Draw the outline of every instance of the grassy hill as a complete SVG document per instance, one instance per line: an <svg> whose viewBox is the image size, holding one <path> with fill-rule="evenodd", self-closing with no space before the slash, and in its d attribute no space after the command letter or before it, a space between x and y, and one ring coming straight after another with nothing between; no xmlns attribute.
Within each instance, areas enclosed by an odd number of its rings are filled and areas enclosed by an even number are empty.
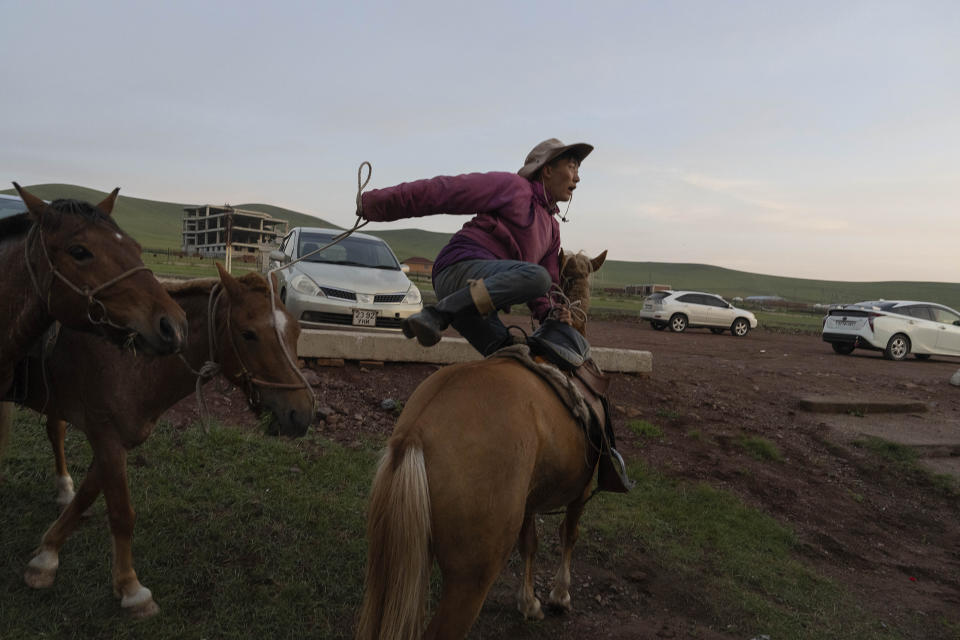
<svg viewBox="0 0 960 640"><path fill-rule="evenodd" d="M709 291L727 298L767 295L777 295L792 301L815 303L843 303L865 300L888 299L904 299L934 301L960 310L960 284L901 281L879 282L856 282L819 280L783 277L751 273L702 264L608 261L597 274L595 284L605 287L620 287L630 284L667 284L676 290L689 289Z"/></svg>
<svg viewBox="0 0 960 640"><path fill-rule="evenodd" d="M774 276L744 272L705 264L640 262L608 260L596 277L595 284L602 287L621 287L632 284L656 283L669 285L676 289L692 289L710 291L726 297L762 295L777 295L792 301L805 302L838 303L880 298L926 300L938 302L960 310L960 285L949 283L911 282L853 282L816 280ZM179 248L182 215L184 204L162 202L124 196L121 191L114 214L119 224L146 248ZM413 229L369 232L387 241L401 260L416 256L433 259L452 234ZM45 199L70 198L98 202L106 196L104 192L73 185L43 184L26 187L34 194ZM259 211L289 221L290 226L319 226L342 228L317 217L267 204L237 204L237 208ZM11 188L1 193L15 193Z"/></svg>

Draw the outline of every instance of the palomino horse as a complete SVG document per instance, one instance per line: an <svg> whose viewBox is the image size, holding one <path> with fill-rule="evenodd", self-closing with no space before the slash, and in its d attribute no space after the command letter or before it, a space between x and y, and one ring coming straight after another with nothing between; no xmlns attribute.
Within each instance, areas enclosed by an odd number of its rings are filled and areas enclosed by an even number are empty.
<svg viewBox="0 0 960 640"><path fill-rule="evenodd" d="M27 208L26 213L0 221L0 299L0 398L6 393L12 382L15 366L54 320L73 328L98 331L118 345L132 344L147 353L167 354L179 351L185 342L187 325L184 314L140 260L140 245L121 230L110 216L119 188L96 206L73 200L57 200L49 205L14 183Z"/></svg>
<svg viewBox="0 0 960 640"><path fill-rule="evenodd" d="M25 405L48 414L47 430L57 458L59 501L69 503L56 522L48 529L26 571L25 580L30 587L41 588L52 585L59 563L59 551L101 490L105 497L113 543L112 585L124 608L136 617L147 617L159 611L149 590L139 582L133 567L132 546L134 519L126 473L127 452L148 438L158 418L170 407L196 389L199 375L204 382L219 372L245 391L252 409L268 408L278 419L282 435L303 436L313 418L314 392L296 367L296 350L300 328L275 295L271 298L267 281L256 272L235 279L219 266L221 280L205 279L167 286L170 293L185 311L190 324L188 345L181 357L138 358L82 333L63 329L46 363L46 379L36 366ZM85 432L93 452L92 464L74 496L63 453L63 437L67 420Z"/></svg>
<svg viewBox="0 0 960 640"><path fill-rule="evenodd" d="M537 544L534 514L565 507L566 514L559 531L563 547L562 561L549 602L555 607L570 609L570 566L577 528L599 456L570 412L547 383L513 358L492 357L479 361L443 367L420 384L406 404L379 465L372 487L367 526L368 550L365 593L359 616L357 640L422 638L432 562L435 558L442 574L442 594L424 637L448 639L464 638L477 617L487 593L517 543L526 567L517 597L519 611L529 618L542 619L541 603L534 594L532 563ZM581 254L565 257L561 267L565 294L586 312L589 297L588 274L601 266L607 252L592 260ZM584 331L585 315L575 314L576 329Z"/></svg>

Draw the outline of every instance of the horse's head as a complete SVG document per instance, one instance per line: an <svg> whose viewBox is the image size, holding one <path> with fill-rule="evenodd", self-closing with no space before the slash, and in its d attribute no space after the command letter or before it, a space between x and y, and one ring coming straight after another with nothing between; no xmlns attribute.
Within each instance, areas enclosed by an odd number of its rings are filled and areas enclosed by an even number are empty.
<svg viewBox="0 0 960 640"><path fill-rule="evenodd" d="M27 260L33 282L22 285L34 287L47 304L50 315L68 327L89 331L96 329L118 344L127 345L131 343L145 353L166 354L180 351L185 344L187 333L186 315L142 262L140 245L120 229L110 215L119 189L115 189L108 197L96 206L78 200L56 200L49 205L14 183L28 210L27 215L33 224L27 236Z"/></svg>
<svg viewBox="0 0 960 640"><path fill-rule="evenodd" d="M227 377L244 388L254 409L265 408L271 411L279 422L280 434L296 437L304 435L313 419L314 397L311 389L297 368L297 345L300 332L299 324L287 311L277 295L278 288L274 279L273 296L267 280L259 274L252 272L235 279L217 262L222 286L227 299L224 311L218 316L217 329L220 361Z"/></svg>
<svg viewBox="0 0 960 640"><path fill-rule="evenodd" d="M564 252L561 254L560 277L563 284L563 292L571 303L579 303L578 306L582 313L572 312L572 326L585 336L586 329L586 315L589 310L590 298L589 275L600 268L605 260L607 254L606 250L593 259L581 252L577 253Z"/></svg>

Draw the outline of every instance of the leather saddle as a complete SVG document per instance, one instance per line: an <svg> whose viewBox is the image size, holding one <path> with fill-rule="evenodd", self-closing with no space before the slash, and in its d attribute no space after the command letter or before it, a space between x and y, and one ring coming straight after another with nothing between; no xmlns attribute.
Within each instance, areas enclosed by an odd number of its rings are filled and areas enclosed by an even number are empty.
<svg viewBox="0 0 960 640"><path fill-rule="evenodd" d="M611 419L606 397L606 392L610 382L590 356L590 348L585 338L569 325L549 318L527 340L527 349L519 351L514 347L508 347L494 353L490 357L511 355L525 364L550 384L581 424L591 445L599 454L597 477L598 490L625 493L635 484L628 478L624 461L616 449ZM562 388L564 384L531 359L531 355L546 361L575 392ZM586 413L577 405L579 400L586 406Z"/></svg>

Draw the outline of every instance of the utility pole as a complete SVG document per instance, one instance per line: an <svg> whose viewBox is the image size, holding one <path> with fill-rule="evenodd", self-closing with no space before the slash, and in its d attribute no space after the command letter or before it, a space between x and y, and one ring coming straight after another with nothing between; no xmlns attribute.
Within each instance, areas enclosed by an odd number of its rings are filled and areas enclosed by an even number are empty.
<svg viewBox="0 0 960 640"><path fill-rule="evenodd" d="M233 217L233 213L229 213L225 215L226 221L226 232L225 267L228 273L232 273L232 237Z"/></svg>

